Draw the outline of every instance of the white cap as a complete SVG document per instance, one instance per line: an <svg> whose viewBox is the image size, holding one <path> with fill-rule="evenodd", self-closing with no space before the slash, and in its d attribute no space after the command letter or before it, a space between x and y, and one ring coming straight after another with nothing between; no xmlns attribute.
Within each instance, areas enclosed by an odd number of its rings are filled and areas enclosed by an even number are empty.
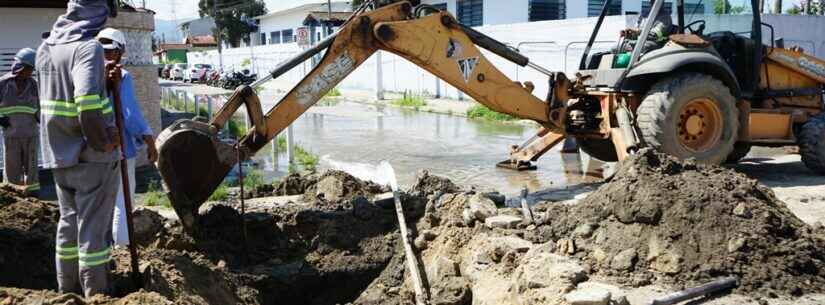
<svg viewBox="0 0 825 305"><path fill-rule="evenodd" d="M106 28L101 30L97 36L98 41L103 38L108 39L113 42L108 44L103 44L103 48L108 50L117 49L124 51L126 43L125 35L120 31L116 29L112 28Z"/></svg>

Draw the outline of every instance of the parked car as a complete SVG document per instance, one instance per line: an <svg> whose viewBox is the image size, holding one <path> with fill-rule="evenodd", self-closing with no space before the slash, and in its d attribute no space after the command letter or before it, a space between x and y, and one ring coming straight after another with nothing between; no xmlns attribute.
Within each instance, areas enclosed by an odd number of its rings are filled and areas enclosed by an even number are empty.
<svg viewBox="0 0 825 305"><path fill-rule="evenodd" d="M165 64L163 68L161 74L161 78L165 79L169 79L170 77L170 73L173 66L172 64Z"/></svg>
<svg viewBox="0 0 825 305"><path fill-rule="evenodd" d="M184 80L184 74L186 70L188 67L188 65L184 63L176 63L178 64L174 64L170 72L170 79L175 80Z"/></svg>
<svg viewBox="0 0 825 305"><path fill-rule="evenodd" d="M184 73L184 77L183 82L191 82L193 83L198 82L205 82L205 77L208 72L212 70L212 66L208 64L194 64L186 69Z"/></svg>

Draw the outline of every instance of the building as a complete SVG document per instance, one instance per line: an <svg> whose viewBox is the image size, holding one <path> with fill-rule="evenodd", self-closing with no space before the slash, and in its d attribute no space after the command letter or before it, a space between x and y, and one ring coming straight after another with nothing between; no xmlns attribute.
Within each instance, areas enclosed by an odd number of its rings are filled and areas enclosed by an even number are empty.
<svg viewBox="0 0 825 305"><path fill-rule="evenodd" d="M213 18L208 16L201 18L192 20L181 23L178 28L185 40L189 37L208 36L213 36L213 30L216 26Z"/></svg>
<svg viewBox="0 0 825 305"><path fill-rule="evenodd" d="M295 42L298 29L308 27L310 41L316 41L321 39L329 34L324 32L325 25L329 24L334 28L341 25L348 17L352 10L350 2L340 1L336 2L332 2L332 19L329 18L327 3L315 3L303 5L289 9L275 12L254 18L259 22L259 32L254 34L253 45L287 44Z"/></svg>
<svg viewBox="0 0 825 305"><path fill-rule="evenodd" d="M190 47L190 50L199 50L217 48L217 43L215 37L212 35L207 35L193 36L189 35L184 39L184 43Z"/></svg>
<svg viewBox="0 0 825 305"><path fill-rule="evenodd" d="M161 132L160 111L160 89L158 85L158 77L157 68L152 62L152 34L155 29L154 12L142 9L122 8L117 18L109 18L107 25L123 31L127 39L126 51L123 63L133 76L136 92L142 111L153 130L157 133ZM0 73L5 73L10 67L2 66L10 63L12 57L17 50L27 47L37 49L42 41L42 34L51 30L54 23L61 14L65 13L68 0L0 0L0 29L4 29L0 43Z"/></svg>
<svg viewBox="0 0 825 305"><path fill-rule="evenodd" d="M425 0L421 3L433 5L439 8L448 10L452 14L462 23L471 26L507 24L549 20L580 18L599 16L605 0L510 0L506 1L496 0ZM646 14L650 9L649 0L614 0L609 9L609 15L638 14ZM685 0L686 12L700 14L713 14L713 5L701 0ZM669 0L665 6L666 11L671 12L675 11L674 6L675 0Z"/></svg>
<svg viewBox="0 0 825 305"><path fill-rule="evenodd" d="M160 63L187 63L187 53L190 46L187 44L158 44L158 51L154 53L157 56Z"/></svg>

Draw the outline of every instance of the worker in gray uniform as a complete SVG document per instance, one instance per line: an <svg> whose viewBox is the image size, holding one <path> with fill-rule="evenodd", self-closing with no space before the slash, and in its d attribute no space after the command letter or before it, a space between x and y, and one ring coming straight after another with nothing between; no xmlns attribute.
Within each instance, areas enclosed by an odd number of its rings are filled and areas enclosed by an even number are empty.
<svg viewBox="0 0 825 305"><path fill-rule="evenodd" d="M81 293L87 297L109 293L107 276L111 254L109 233L117 189L120 153L117 149L119 140L113 114L113 106L107 97L103 47L95 40L95 36L104 26L108 17L116 14L115 0L69 0L65 14L58 18L49 36L41 45L37 54L37 66L40 89L44 154L44 166L52 169L60 208L60 215L56 236L56 272L59 291Z"/></svg>
<svg viewBox="0 0 825 305"><path fill-rule="evenodd" d="M34 70L36 53L32 48L26 48L19 51L15 56L11 72L0 77L0 125L3 129L4 156L4 182L24 191L30 194L36 193L39 189L37 156L39 113L38 87L32 76Z"/></svg>

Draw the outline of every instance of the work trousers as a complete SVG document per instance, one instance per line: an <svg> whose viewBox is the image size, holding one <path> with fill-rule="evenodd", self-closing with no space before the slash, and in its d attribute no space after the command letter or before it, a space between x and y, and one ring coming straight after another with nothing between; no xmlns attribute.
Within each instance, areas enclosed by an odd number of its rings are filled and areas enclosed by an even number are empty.
<svg viewBox="0 0 825 305"><path fill-rule="evenodd" d="M114 213L113 225L112 228L113 232L112 236L114 241L114 245L119 246L125 246L129 245L129 240L126 215L127 217L127 211L125 207L125 199L123 189L123 185L120 176L118 176L117 183L118 191ZM128 176L130 189L128 193L132 199L133 206L134 208L135 178L135 172L136 158L129 158L131 159L126 159L128 172Z"/></svg>
<svg viewBox="0 0 825 305"><path fill-rule="evenodd" d="M4 137L4 166L3 177L5 182L19 186L25 186L27 191L31 192L39 190L38 163L37 152L38 144L37 137L26 137L20 138Z"/></svg>
<svg viewBox="0 0 825 305"><path fill-rule="evenodd" d="M111 227L119 173L119 168L116 162L106 163L81 163L71 167L55 169L53 171L60 209L60 218L58 223L56 241L56 271L59 291L65 293L82 293L87 297L99 294L108 294L108 263L111 259Z"/></svg>

